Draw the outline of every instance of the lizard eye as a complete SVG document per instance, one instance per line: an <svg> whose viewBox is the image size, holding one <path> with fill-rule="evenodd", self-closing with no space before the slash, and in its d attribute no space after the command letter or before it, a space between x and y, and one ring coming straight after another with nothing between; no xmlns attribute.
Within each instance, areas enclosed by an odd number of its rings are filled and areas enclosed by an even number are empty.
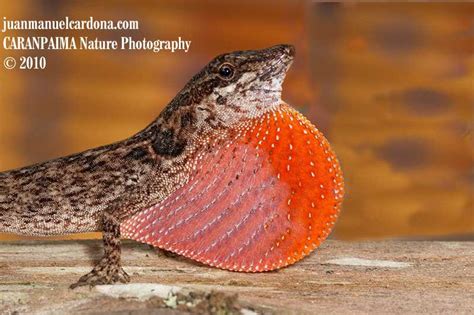
<svg viewBox="0 0 474 315"><path fill-rule="evenodd" d="M222 79L227 80L231 79L234 75L234 68L231 64L227 63L225 63L219 67L219 75Z"/></svg>

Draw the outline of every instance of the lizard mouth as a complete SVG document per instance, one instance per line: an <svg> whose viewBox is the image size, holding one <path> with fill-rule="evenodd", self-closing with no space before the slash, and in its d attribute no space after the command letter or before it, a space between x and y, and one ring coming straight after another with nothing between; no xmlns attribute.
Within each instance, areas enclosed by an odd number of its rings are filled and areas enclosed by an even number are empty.
<svg viewBox="0 0 474 315"><path fill-rule="evenodd" d="M293 61L293 56L283 55L278 58L278 59L273 62L272 62L267 71L266 71L259 77L264 77L268 75L277 76L282 76L282 82Z"/></svg>
<svg viewBox="0 0 474 315"><path fill-rule="evenodd" d="M253 86L253 90L277 95L279 99L282 91L282 86L287 72L291 66L294 58L295 52L294 46L288 45L277 45L260 51L259 58L266 61L264 66L260 73L256 75L253 79L247 82L247 86Z"/></svg>
<svg viewBox="0 0 474 315"><path fill-rule="evenodd" d="M267 75L268 76L275 76L279 74L286 73L292 64L295 54L295 49L293 45L282 44L259 50L240 51L235 53L241 54L236 58L252 64L256 64L260 69L260 77Z"/></svg>
<svg viewBox="0 0 474 315"><path fill-rule="evenodd" d="M295 50L294 46L290 45L283 44L281 45L277 45L263 50L263 53L269 57L269 59L274 59L270 66L268 72L272 72L277 75L283 72L286 73L290 67L293 61L295 54Z"/></svg>

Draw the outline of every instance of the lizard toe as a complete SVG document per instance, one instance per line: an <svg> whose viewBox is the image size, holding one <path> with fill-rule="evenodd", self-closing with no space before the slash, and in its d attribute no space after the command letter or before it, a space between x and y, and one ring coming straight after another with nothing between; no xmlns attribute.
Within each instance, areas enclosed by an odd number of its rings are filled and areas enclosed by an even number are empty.
<svg viewBox="0 0 474 315"><path fill-rule="evenodd" d="M71 290L81 286L86 286L93 287L97 285L109 284L113 284L119 282L123 283L127 283L130 281L130 277L124 270L121 266L115 263L108 261L101 260L94 268L91 272L83 276L75 283L70 286Z"/></svg>

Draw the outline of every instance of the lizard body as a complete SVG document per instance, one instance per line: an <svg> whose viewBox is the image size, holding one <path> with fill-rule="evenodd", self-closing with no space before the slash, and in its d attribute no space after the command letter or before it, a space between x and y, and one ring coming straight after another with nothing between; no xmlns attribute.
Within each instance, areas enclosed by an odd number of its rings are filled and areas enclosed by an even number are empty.
<svg viewBox="0 0 474 315"><path fill-rule="evenodd" d="M262 271L276 269L295 262L313 250L329 233L338 213L343 194L342 176L338 162L324 137L311 123L281 100L281 86L294 54L293 46L279 45L264 50L235 52L218 56L192 78L156 119L142 131L123 141L28 167L0 173L0 231L29 235L55 235L95 231L103 231L104 255L91 272L85 275L71 287L129 281L129 277L120 266L120 240L122 236L154 245L220 268L241 271Z"/></svg>

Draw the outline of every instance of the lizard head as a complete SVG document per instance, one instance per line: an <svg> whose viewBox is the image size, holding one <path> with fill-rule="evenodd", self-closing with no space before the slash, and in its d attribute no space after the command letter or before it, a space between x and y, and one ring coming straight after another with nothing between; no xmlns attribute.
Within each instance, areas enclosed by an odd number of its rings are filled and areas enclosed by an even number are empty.
<svg viewBox="0 0 474 315"><path fill-rule="evenodd" d="M175 124L183 125L183 122L197 127L204 124L220 127L228 127L242 120L258 117L281 103L282 85L287 71L292 63L294 55L294 47L290 45L279 45L260 50L237 51L217 56L189 81L183 89L164 110L161 116L167 120L173 120Z"/></svg>
<svg viewBox="0 0 474 315"><path fill-rule="evenodd" d="M262 115L281 104L282 83L294 57L294 47L289 45L279 45L260 50L237 51L217 56L192 78L166 107L152 126L158 127L154 137L154 148L157 153L162 155L177 156L181 154L190 138L199 137L208 132L212 132L216 130L231 130L234 126L238 126L240 122L244 122Z"/></svg>
<svg viewBox="0 0 474 315"><path fill-rule="evenodd" d="M218 56L207 65L202 83L205 85L210 79L213 83L213 88L209 90L210 94L203 98L204 102L215 104L217 111L223 114L231 115L234 119L242 116L252 118L258 116L267 111L273 106L281 103L282 85L287 72L293 60L294 52L294 47L289 45L280 45L261 50L238 51ZM220 118L225 122L225 115Z"/></svg>

